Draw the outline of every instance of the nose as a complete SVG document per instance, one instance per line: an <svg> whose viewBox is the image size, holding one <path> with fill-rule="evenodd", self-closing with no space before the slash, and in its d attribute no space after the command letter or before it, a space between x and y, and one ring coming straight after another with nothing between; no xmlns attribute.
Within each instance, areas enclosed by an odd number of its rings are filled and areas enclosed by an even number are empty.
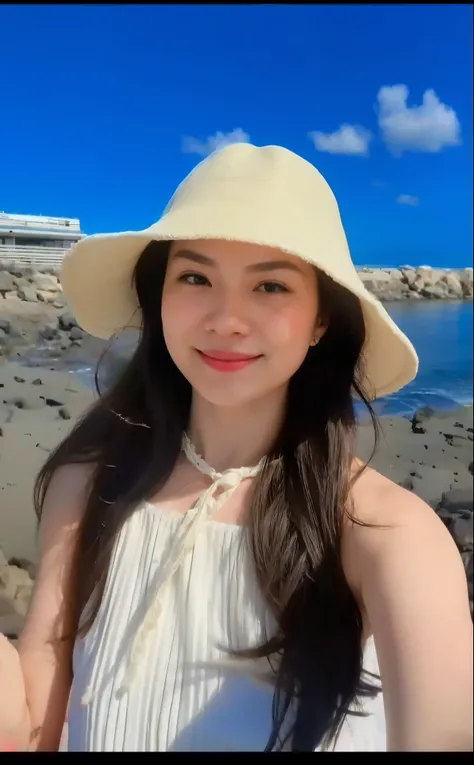
<svg viewBox="0 0 474 765"><path fill-rule="evenodd" d="M235 291L222 291L220 294L216 295L211 309L206 317L205 328L207 332L212 332L224 337L236 334L246 335L249 331L249 322L245 305L245 302L240 294Z"/></svg>

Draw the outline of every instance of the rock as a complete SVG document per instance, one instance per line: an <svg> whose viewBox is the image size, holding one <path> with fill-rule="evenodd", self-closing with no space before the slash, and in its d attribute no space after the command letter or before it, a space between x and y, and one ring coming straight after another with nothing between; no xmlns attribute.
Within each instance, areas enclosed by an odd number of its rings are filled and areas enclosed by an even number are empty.
<svg viewBox="0 0 474 765"><path fill-rule="evenodd" d="M22 276L14 276L13 279L14 282L17 290L27 288L31 286L30 282L26 277Z"/></svg>
<svg viewBox="0 0 474 765"><path fill-rule="evenodd" d="M1 549L0 547L0 570L8 566L8 561L5 555Z"/></svg>
<svg viewBox="0 0 474 765"><path fill-rule="evenodd" d="M46 406L55 407L61 407L62 403L54 399L48 397L43 400L45 400L45 404ZM40 398L44 398L42 397L40 396Z"/></svg>
<svg viewBox="0 0 474 765"><path fill-rule="evenodd" d="M18 397L11 397L4 400L3 402L6 406L10 407L14 407L18 409L27 409L29 408L24 398Z"/></svg>
<svg viewBox="0 0 474 765"><path fill-rule="evenodd" d="M37 294L38 300L42 302L51 303L55 302L56 298L56 293L43 290L37 290Z"/></svg>
<svg viewBox="0 0 474 765"><path fill-rule="evenodd" d="M472 282L471 284L462 284L462 289L463 297L466 299L472 299L474 294L473 286Z"/></svg>
<svg viewBox="0 0 474 765"><path fill-rule="evenodd" d="M441 281L447 285L449 292L450 296L457 298L462 298L462 288L460 280L458 276L451 271L443 276Z"/></svg>
<svg viewBox="0 0 474 765"><path fill-rule="evenodd" d="M402 281L404 276L402 271L399 269L392 269L394 270L390 271L390 276L391 280L397 280Z"/></svg>
<svg viewBox="0 0 474 765"><path fill-rule="evenodd" d="M0 573L1 581L6 589L12 592L15 597L19 587L27 587L31 589L33 585L32 579L27 571L20 567L15 565L8 565L0 569Z"/></svg>
<svg viewBox="0 0 474 765"><path fill-rule="evenodd" d="M0 271L0 292L6 292L15 290L16 286L14 280L12 276L9 272L5 271Z"/></svg>
<svg viewBox="0 0 474 765"><path fill-rule="evenodd" d="M416 424L421 423L428 419L432 418L436 414L435 410L429 407L422 407L415 412L412 418L412 424Z"/></svg>
<svg viewBox="0 0 474 765"><path fill-rule="evenodd" d="M33 281L35 285L39 290L44 291L57 293L60 289L60 286L56 277L52 275L44 273L36 273L33 278Z"/></svg>
<svg viewBox="0 0 474 765"><path fill-rule="evenodd" d="M410 286L411 289L420 292L425 288L425 279L423 275L417 274L416 278L414 280Z"/></svg>
<svg viewBox="0 0 474 765"><path fill-rule="evenodd" d="M78 326L75 318L70 311L64 311L59 317L59 324L62 330L70 330L74 327Z"/></svg>
<svg viewBox="0 0 474 765"><path fill-rule="evenodd" d="M9 569L8 565L0 568L0 596L3 598L9 598L12 602L15 594L15 589L13 584L9 577Z"/></svg>
<svg viewBox="0 0 474 765"><path fill-rule="evenodd" d="M437 285L445 274L445 271L441 269L431 269L425 272L425 285L430 285L432 286Z"/></svg>
<svg viewBox="0 0 474 765"><path fill-rule="evenodd" d="M366 288L380 300L385 301L431 299L473 299L473 286L472 269L465 269L458 272L432 268L428 266L416 268L403 266L398 269L370 269L366 267L359 270L359 275Z"/></svg>
<svg viewBox="0 0 474 765"><path fill-rule="evenodd" d="M391 278L389 273L381 269L374 269L374 270L359 274L361 279L364 283L371 282L379 283L382 282L389 282Z"/></svg>
<svg viewBox="0 0 474 765"><path fill-rule="evenodd" d="M459 275L459 279L463 289L463 291L469 292L472 297L473 285L473 268L465 268Z"/></svg>
<svg viewBox="0 0 474 765"><path fill-rule="evenodd" d="M448 288L446 284L442 282L437 283L432 285L428 285L422 288L421 292L422 296L428 299L441 299L448 296Z"/></svg>
<svg viewBox="0 0 474 765"><path fill-rule="evenodd" d="M472 299L473 295L473 268L465 268L459 275L463 297L467 299Z"/></svg>
<svg viewBox="0 0 474 765"><path fill-rule="evenodd" d="M38 299L35 287L31 286L18 289L17 293L19 298L27 302L38 302Z"/></svg>
<svg viewBox="0 0 474 765"><path fill-rule="evenodd" d="M46 340L53 340L59 337L59 331L57 325L52 323L48 323L43 326L38 332L39 337Z"/></svg>
<svg viewBox="0 0 474 765"><path fill-rule="evenodd" d="M24 335L25 333L15 327L15 325L12 325L9 334L10 337L15 339L19 341L24 340Z"/></svg>
<svg viewBox="0 0 474 765"><path fill-rule="evenodd" d="M453 479L453 474L452 470L441 468L433 469L431 464L421 465L417 464L413 465L412 474L413 490L416 495L420 497L432 507L436 510L437 514L441 516L443 510L452 518L452 511L441 506L443 494L450 490Z"/></svg>
<svg viewBox="0 0 474 765"><path fill-rule="evenodd" d="M17 567L27 572L30 578L34 580L36 576L36 568L35 564L24 558L19 558L13 557L8 561L8 565Z"/></svg>
<svg viewBox="0 0 474 765"><path fill-rule="evenodd" d="M31 275L35 271L30 267L21 265L15 262L11 262L13 263L9 267L9 272L14 276L18 277L22 277Z"/></svg>
<svg viewBox="0 0 474 765"><path fill-rule="evenodd" d="M2 599L0 596L0 633L4 634L9 640L17 640L23 629L25 619L12 608L9 613L1 614L2 606L2 600L5 600L5 608L11 605L9 599Z"/></svg>
<svg viewBox="0 0 474 765"><path fill-rule="evenodd" d="M31 581L29 583L24 585L20 585L17 589L15 597L15 610L22 616L26 616L28 611L29 606L31 599L33 587Z"/></svg>
<svg viewBox="0 0 474 765"><path fill-rule="evenodd" d="M453 512L466 511L473 512L473 489L472 486L467 489L452 489L443 493L439 507Z"/></svg>
<svg viewBox="0 0 474 765"><path fill-rule="evenodd" d="M472 549L473 545L473 519L472 512L468 518L464 518L458 517L454 519L450 529L450 531L458 547L463 550Z"/></svg>
<svg viewBox="0 0 474 765"><path fill-rule="evenodd" d="M413 285L413 284L417 278L417 272L413 269L402 269L402 275L403 279L409 286Z"/></svg>
<svg viewBox="0 0 474 765"><path fill-rule="evenodd" d="M69 332L69 336L71 340L81 340L83 339L85 334L83 330L77 326L73 326Z"/></svg>
<svg viewBox="0 0 474 765"><path fill-rule="evenodd" d="M0 358L5 358L10 356L12 352L13 348L12 340L9 334L8 336L5 331L0 327Z"/></svg>
<svg viewBox="0 0 474 765"><path fill-rule="evenodd" d="M393 280L389 282L382 283L379 289L376 293L380 300L385 301L397 301L406 299L406 285L400 280Z"/></svg>
<svg viewBox="0 0 474 765"><path fill-rule="evenodd" d="M0 330L1 330L6 334L10 334L11 330L11 323L9 320L0 318Z"/></svg>
<svg viewBox="0 0 474 765"><path fill-rule="evenodd" d="M69 411L66 407L61 407L59 410L59 417L64 420L69 420L71 419L71 415Z"/></svg>
<svg viewBox="0 0 474 765"><path fill-rule="evenodd" d="M466 569L466 573L469 581L472 583L473 577L473 560L474 556L472 552L463 554L463 561Z"/></svg>

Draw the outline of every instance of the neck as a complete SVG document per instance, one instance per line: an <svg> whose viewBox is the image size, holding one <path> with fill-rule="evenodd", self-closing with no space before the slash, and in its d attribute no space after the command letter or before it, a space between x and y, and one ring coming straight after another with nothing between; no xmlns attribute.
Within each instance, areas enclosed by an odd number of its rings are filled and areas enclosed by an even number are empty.
<svg viewBox="0 0 474 765"><path fill-rule="evenodd" d="M286 390L280 390L265 398L240 407L227 407L217 406L205 400L196 393L193 393L188 434L197 451L211 467L220 472L233 468L255 466L271 449L280 430L285 412Z"/></svg>

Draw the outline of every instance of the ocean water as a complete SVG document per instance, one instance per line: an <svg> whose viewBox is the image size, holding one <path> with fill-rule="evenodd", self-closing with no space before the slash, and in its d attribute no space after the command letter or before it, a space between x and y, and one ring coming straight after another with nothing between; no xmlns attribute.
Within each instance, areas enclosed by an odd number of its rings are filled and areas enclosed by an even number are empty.
<svg viewBox="0 0 474 765"><path fill-rule="evenodd" d="M434 409L449 409L471 404L473 400L473 302L418 301L420 302L397 302L385 306L393 319L412 342L418 354L420 363L417 377L398 393L378 400L375 409L382 414L398 414L408 416L421 407L428 406Z"/></svg>

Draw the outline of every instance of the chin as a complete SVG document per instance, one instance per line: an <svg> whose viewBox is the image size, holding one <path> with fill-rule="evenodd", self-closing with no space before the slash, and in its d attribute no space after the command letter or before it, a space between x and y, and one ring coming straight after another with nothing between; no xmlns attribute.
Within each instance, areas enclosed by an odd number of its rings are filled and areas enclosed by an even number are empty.
<svg viewBox="0 0 474 765"><path fill-rule="evenodd" d="M202 381L195 383L191 381L192 388L198 396L212 405L225 408L237 408L247 406L257 400L265 396L266 391L260 391L243 390L241 385L232 385L221 383L216 385L202 384Z"/></svg>

